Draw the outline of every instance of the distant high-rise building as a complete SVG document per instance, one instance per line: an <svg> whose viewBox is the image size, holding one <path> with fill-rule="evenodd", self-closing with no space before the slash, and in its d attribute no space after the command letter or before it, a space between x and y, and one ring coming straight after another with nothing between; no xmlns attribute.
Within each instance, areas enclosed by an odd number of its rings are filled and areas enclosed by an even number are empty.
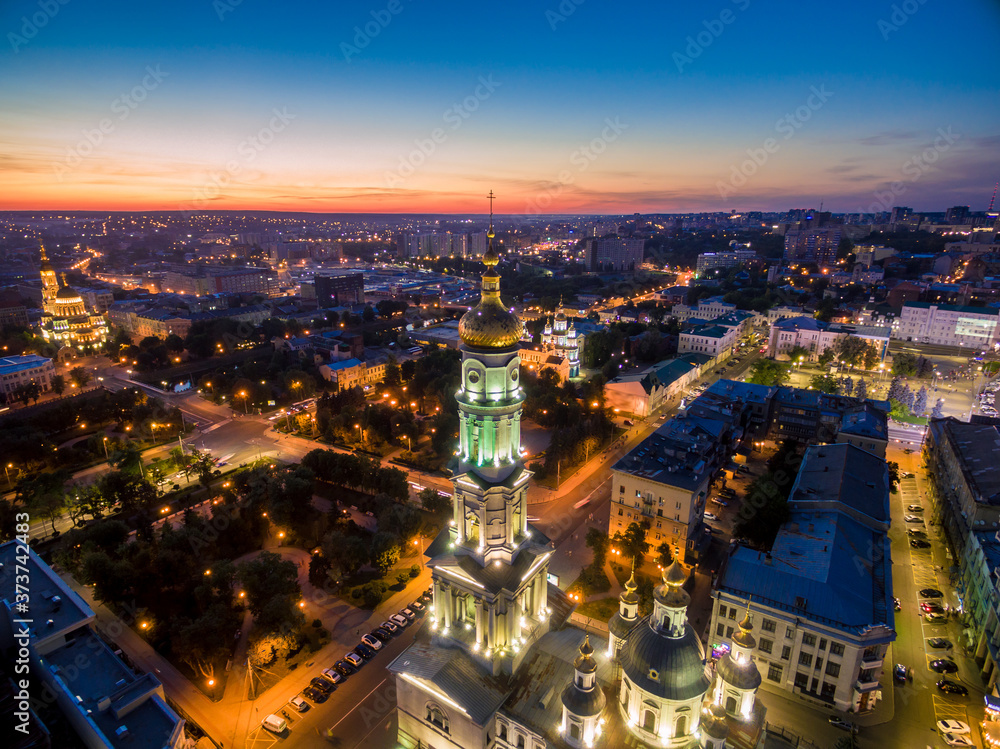
<svg viewBox="0 0 1000 749"><path fill-rule="evenodd" d="M945 221L949 224L962 224L970 214L970 210L969 206L955 206L950 208L946 212Z"/></svg>
<svg viewBox="0 0 1000 749"><path fill-rule="evenodd" d="M316 275L315 280L315 287L318 303L321 308L326 308L360 303L364 301L364 277L362 272L353 272L344 274Z"/></svg>
<svg viewBox="0 0 1000 749"><path fill-rule="evenodd" d="M612 221L608 220L595 222L593 229L593 236L599 238L611 234L619 234L619 224L617 220Z"/></svg>
<svg viewBox="0 0 1000 749"><path fill-rule="evenodd" d="M590 239L585 246L585 265L589 271L598 272L633 271L643 262L644 239L607 238L607 239Z"/></svg>
<svg viewBox="0 0 1000 749"><path fill-rule="evenodd" d="M486 252L488 245L488 239L487 232L474 232L469 236L468 257L480 257Z"/></svg>
<svg viewBox="0 0 1000 749"><path fill-rule="evenodd" d="M397 239L397 243L398 255L402 258L426 257L434 255L433 237L435 236L429 232L402 232Z"/></svg>
<svg viewBox="0 0 1000 749"><path fill-rule="evenodd" d="M789 262L801 261L808 262L814 262L821 266L833 265L835 261L842 231L838 224L830 227L803 230L799 229L792 229L785 233L784 261Z"/></svg>
<svg viewBox="0 0 1000 749"><path fill-rule="evenodd" d="M892 208L890 219L890 223L895 223L902 222L911 217L913 213L912 208L908 207L897 206Z"/></svg>
<svg viewBox="0 0 1000 749"><path fill-rule="evenodd" d="M698 255L696 269L696 273L700 276L708 270L719 268L725 269L742 266L759 258L757 253L747 246L740 246L732 243L729 251L702 253Z"/></svg>

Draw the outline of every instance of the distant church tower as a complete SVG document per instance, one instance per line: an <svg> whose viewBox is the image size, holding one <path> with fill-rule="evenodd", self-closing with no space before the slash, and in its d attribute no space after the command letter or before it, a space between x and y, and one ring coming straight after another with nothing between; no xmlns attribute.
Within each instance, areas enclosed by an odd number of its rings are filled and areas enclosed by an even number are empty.
<svg viewBox="0 0 1000 749"><path fill-rule="evenodd" d="M53 267L47 256L43 243L40 247L40 273L42 285L42 291L43 307L47 312L53 304L60 287L59 280Z"/></svg>
<svg viewBox="0 0 1000 749"><path fill-rule="evenodd" d="M453 519L446 551L428 561L433 573L433 627L439 636L465 649L481 666L495 674L515 672L531 644L548 631L548 599L547 564L552 550L533 541L527 523L527 489L531 474L522 466L520 438L522 406L525 396L519 382L521 320L502 305L496 268L499 258L493 246L492 199L490 192L491 212L480 303L461 318L458 331L462 341L462 385L457 395L460 427L458 465L453 478Z"/></svg>

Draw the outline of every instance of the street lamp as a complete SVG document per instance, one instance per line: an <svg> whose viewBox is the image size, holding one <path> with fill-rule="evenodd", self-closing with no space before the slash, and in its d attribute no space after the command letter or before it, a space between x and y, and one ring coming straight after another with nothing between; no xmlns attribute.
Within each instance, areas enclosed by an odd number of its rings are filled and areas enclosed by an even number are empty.
<svg viewBox="0 0 1000 749"><path fill-rule="evenodd" d="M244 405L245 415L248 415L248 400L247 393L244 389L244 391L240 391L239 395L244 401Z"/></svg>
<svg viewBox="0 0 1000 749"><path fill-rule="evenodd" d="M107 436L103 436L103 442L102 442L104 449L106 457L106 461L110 462L109 461L109 455L107 445L108 440Z"/></svg>
<svg viewBox="0 0 1000 749"><path fill-rule="evenodd" d="M14 467L12 463L5 464L5 473L7 477L8 483L10 488L12 488L12 482L9 473L9 469Z"/></svg>

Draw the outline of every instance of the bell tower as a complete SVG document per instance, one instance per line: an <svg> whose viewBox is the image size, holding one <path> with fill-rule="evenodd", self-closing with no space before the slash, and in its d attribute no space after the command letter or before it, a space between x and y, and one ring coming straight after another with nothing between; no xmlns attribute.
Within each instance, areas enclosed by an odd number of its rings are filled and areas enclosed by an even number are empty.
<svg viewBox="0 0 1000 749"><path fill-rule="evenodd" d="M487 269L482 277L481 300L460 319L459 332L462 342L462 383L456 395L460 427L452 500L453 517L446 552L431 559L434 583L433 626L439 635L455 641L496 673L515 671L528 646L548 629L547 562L552 550L533 540L527 521L527 490L531 474L522 465L520 439L520 420L525 394L519 383L521 320L503 305L500 296L499 257L495 248L491 191L490 202L489 246L482 260Z"/></svg>

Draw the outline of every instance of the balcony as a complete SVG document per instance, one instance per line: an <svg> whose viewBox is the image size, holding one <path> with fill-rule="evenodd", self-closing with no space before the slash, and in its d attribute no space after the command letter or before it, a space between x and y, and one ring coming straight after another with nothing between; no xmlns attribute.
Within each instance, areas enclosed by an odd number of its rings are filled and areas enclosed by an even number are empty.
<svg viewBox="0 0 1000 749"><path fill-rule="evenodd" d="M860 676L854 685L854 689L859 693L863 693L873 691L880 688L880 682L877 680L871 681L871 676Z"/></svg>
<svg viewBox="0 0 1000 749"><path fill-rule="evenodd" d="M862 670L867 670L879 668L883 665L884 659L884 655L877 653L865 653L862 655L861 666Z"/></svg>

